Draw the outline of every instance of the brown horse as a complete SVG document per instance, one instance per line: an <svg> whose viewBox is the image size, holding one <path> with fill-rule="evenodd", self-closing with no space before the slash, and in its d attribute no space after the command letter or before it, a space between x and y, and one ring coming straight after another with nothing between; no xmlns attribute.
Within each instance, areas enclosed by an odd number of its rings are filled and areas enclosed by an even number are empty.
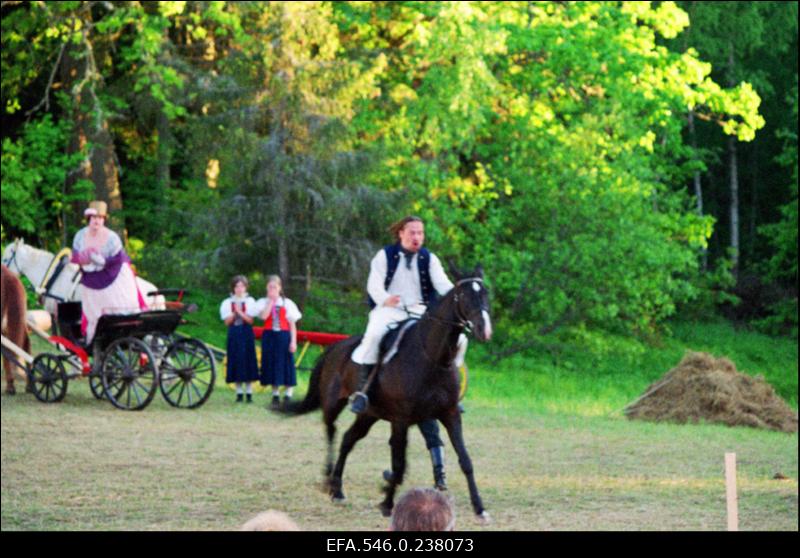
<svg viewBox="0 0 800 558"><path fill-rule="evenodd" d="M392 477L385 489L386 496L380 507L385 517L391 514L396 487L402 483L406 465L407 434L409 427L428 419L437 419L445 426L467 480L474 512L481 521L488 521L474 478L473 466L463 440L461 417L458 407L459 382L454 360L457 352L459 335L466 330L472 330L479 341L487 341L492 336L488 305L488 294L484 285L482 270L479 265L471 275L457 277L456 285L438 304L423 315L417 324L407 330L401 340L396 353L387 363L378 365L369 389L369 405L365 413L359 415L343 437L337 462L333 464L335 421L347 404L349 395L355 391L357 382L357 366L350 358L361 337L352 337L329 347L318 360L310 378L308 392L304 400L287 406L282 412L291 416L313 411L321 407L326 428L328 451L325 471L328 491L334 501L343 501L342 478L346 459L353 447L380 418L391 422Z"/></svg>
<svg viewBox="0 0 800 558"><path fill-rule="evenodd" d="M26 352L30 354L30 340L28 336L26 323L27 305L26 293L21 281L2 264L0 280L0 291L2 302L2 334L12 342ZM3 363L6 379L6 394L15 394L14 377L15 368L19 370L19 367L3 355ZM26 377L23 370L19 376Z"/></svg>

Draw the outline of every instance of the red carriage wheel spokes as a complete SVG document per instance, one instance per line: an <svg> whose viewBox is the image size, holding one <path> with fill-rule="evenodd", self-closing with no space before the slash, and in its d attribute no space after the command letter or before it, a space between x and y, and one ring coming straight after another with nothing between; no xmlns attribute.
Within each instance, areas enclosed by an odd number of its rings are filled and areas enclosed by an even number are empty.
<svg viewBox="0 0 800 558"><path fill-rule="evenodd" d="M101 375L105 395L114 406L126 410L140 410L146 407L152 400L156 392L158 381L158 370L156 361L147 343L137 338L131 337L126 337L113 341L104 353L101 369Z"/></svg>
<svg viewBox="0 0 800 558"><path fill-rule="evenodd" d="M33 361L30 370L30 381L34 395L38 400L48 403L62 401L66 393L68 380L64 366L61 357L48 353L43 353L36 356Z"/></svg>
<svg viewBox="0 0 800 558"><path fill-rule="evenodd" d="M182 408L196 408L203 404L208 398L213 390L216 377L216 365L213 355L208 347L198 339L180 339L171 345L161 362L160 369L160 389L165 400L172 406Z"/></svg>

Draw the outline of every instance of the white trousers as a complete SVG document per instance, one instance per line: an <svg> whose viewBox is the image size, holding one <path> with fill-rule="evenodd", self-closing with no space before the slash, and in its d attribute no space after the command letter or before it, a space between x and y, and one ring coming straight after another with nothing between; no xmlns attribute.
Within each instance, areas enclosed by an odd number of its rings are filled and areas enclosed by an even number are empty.
<svg viewBox="0 0 800 558"><path fill-rule="evenodd" d="M352 360L359 364L374 364L378 361L380 341L389 330L391 325L406 320L410 316L404 309L384 306L377 306L370 312L368 324L360 345L353 351ZM463 366L468 343L467 337L462 333L458 340L458 350L454 361L457 367ZM407 308L413 315L421 315L425 310L425 306L420 304Z"/></svg>

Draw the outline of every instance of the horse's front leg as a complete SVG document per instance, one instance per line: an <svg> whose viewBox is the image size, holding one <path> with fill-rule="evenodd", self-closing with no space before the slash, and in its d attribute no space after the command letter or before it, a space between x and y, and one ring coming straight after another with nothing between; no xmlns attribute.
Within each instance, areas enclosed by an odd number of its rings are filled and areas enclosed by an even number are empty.
<svg viewBox="0 0 800 558"><path fill-rule="evenodd" d="M336 430L335 422L340 413L345 407L347 403L347 399L341 399L334 402L330 407L326 406L323 412L323 416L326 428L327 450L324 472L324 492L330 489L330 480L334 469L335 449L335 438Z"/></svg>
<svg viewBox="0 0 800 558"><path fill-rule="evenodd" d="M463 438L463 432L461 418L460 414L456 408L453 412L440 419L446 428L452 444L458 456L460 466L467 480L470 493L471 502L475 513L479 521L483 523L488 523L490 519L488 514L483 506L474 477L473 465L467 451Z"/></svg>
<svg viewBox="0 0 800 558"><path fill-rule="evenodd" d="M400 423L393 423L390 441L392 460L392 477L385 489L386 496L380 507L383 516L387 517L391 516L393 505L393 501L397 486L403 482L406 465L406 456L408 425Z"/></svg>
<svg viewBox="0 0 800 558"><path fill-rule="evenodd" d="M378 419L370 415L363 414L358 416L354 423L346 432L343 437L338 459L330 479L330 494L333 501L343 501L345 496L342 490L342 477L345 464L348 454L359 440L366 436L370 429Z"/></svg>

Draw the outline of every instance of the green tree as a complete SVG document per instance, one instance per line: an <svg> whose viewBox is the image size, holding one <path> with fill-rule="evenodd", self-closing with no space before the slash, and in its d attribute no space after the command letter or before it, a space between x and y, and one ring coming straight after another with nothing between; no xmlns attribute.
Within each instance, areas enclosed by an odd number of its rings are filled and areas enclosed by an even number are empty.
<svg viewBox="0 0 800 558"><path fill-rule="evenodd" d="M747 269L762 258L765 251L756 233L759 221L775 219L777 206L772 201L785 200L785 194L780 196L785 173L773 160L781 146L774 141L775 133L792 109L783 102L797 73L797 2L762 2L756 3L679 1L689 15L692 24L680 38L672 42L672 47L682 51L692 47L713 66L712 77L728 86L744 81L752 84L765 101L760 110L767 120L767 128L749 145L741 144L731 137L724 137L713 130L699 129L700 143L707 147L702 156L706 161L706 181L709 185L706 208L718 217L717 234L726 237L726 241L714 238L723 245L716 255L724 254L730 247L734 261L734 270ZM715 161L715 151L724 155L724 160ZM726 182L727 188L719 187Z"/></svg>
<svg viewBox="0 0 800 558"><path fill-rule="evenodd" d="M696 252L705 245L713 223L691 211L690 199L679 185L689 170L682 162L690 152L680 136L689 110L743 139L751 139L762 123L757 111L759 98L747 84L724 90L708 77L712 68L691 51L677 56L657 44L656 36L673 37L689 24L685 13L668 1L655 8L645 3L519 3L421 4L401 2L340 7L347 32L390 59L381 89L389 93L373 100L357 120L366 138L378 135L390 151L381 187L408 192L409 208L428 218L430 241L442 252L483 261L489 270L503 318L531 324L519 337L592 326L648 333L682 301L694 295L692 280L697 271Z"/></svg>
<svg viewBox="0 0 800 558"><path fill-rule="evenodd" d="M15 140L4 137L2 147L2 165L3 203L2 222L5 242L5 231L9 230L30 235L36 235L45 230L42 240L53 246L60 246L65 225L63 221L64 210L74 202L85 199L94 189L91 182L79 180L71 190L65 190L66 176L74 170L84 157L82 153L67 155L69 131L67 122L54 124L49 114L45 114L40 120L33 120L24 126L21 136Z"/></svg>

